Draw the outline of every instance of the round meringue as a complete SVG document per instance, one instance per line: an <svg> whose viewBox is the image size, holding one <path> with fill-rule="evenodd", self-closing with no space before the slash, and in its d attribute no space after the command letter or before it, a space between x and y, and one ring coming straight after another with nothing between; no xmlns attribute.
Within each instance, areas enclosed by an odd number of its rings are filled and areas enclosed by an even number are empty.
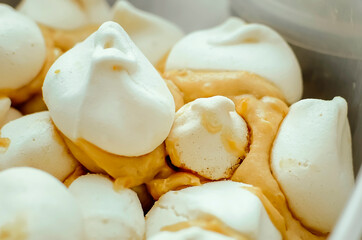
<svg viewBox="0 0 362 240"><path fill-rule="evenodd" d="M336 97L330 101L311 99L302 100L292 105L288 114L281 125L273 146L271 156L271 167L274 174L285 194L291 210L298 219L306 226L323 233L330 232L337 220L354 186L350 129L347 117L347 103L342 97Z"/></svg>
<svg viewBox="0 0 362 240"><path fill-rule="evenodd" d="M97 240L128 239L141 240L144 238L145 228L145 222L142 207L136 193L129 189L124 189L116 192L113 187L113 182L105 176L93 174L90 174L79 177L70 185L69 189L80 205L83 216L85 228L85 240Z"/></svg>
<svg viewBox="0 0 362 240"><path fill-rule="evenodd" d="M139 48L153 65L156 65L168 53L171 48L178 40L182 38L183 34L182 30L174 24L158 16L143 11L136 8L128 2L124 1L118 1L113 8L113 21L114 21L120 24Z"/></svg>
<svg viewBox="0 0 362 240"><path fill-rule="evenodd" d="M46 45L42 34L39 28L33 20L19 13L9 6L4 4L0 4L0 55L0 89L5 90L11 90L20 88L28 84L35 78L42 68L46 58Z"/></svg>
<svg viewBox="0 0 362 240"><path fill-rule="evenodd" d="M240 162L242 157L245 155L248 144L248 128L243 118L239 116L235 109L234 103L228 98L221 96L206 98L200 98L185 105L177 111L172 129L166 141L166 148L170 155L171 161L175 166L190 170L208 179L215 180L231 177L233 172Z"/></svg>
<svg viewBox="0 0 362 240"><path fill-rule="evenodd" d="M300 67L294 53L285 41L277 32L266 26L258 24L246 24L243 20L233 17L221 25L211 29L199 31L189 34L176 43L170 53L166 63L165 71L186 69L197 70L236 71L245 71L260 75L273 83L282 90L288 103L293 103L301 98L303 89L302 82L302 77Z"/></svg>
<svg viewBox="0 0 362 240"><path fill-rule="evenodd" d="M158 147L166 138L171 128L175 112L175 105L172 95L168 89L165 82L154 68L130 39L126 33L116 22L106 22L93 34L83 42L64 54L53 64L46 77L43 87L44 100L55 124L64 135L73 141L83 139L110 153L125 156L139 156L149 153Z"/></svg>
<svg viewBox="0 0 362 240"><path fill-rule="evenodd" d="M81 213L79 207L74 198L63 184L50 175L37 169L20 167L22 168L13 168L0 172L0 239L44 240L54 239L61 240L76 240L83 239L83 225Z"/></svg>
<svg viewBox="0 0 362 240"><path fill-rule="evenodd" d="M218 233L204 230L198 227L190 227L192 228L183 229L179 231L174 232L170 232L166 231L160 232L148 239L151 240L170 240L168 239L177 240L234 240L236 239L226 236L222 235Z"/></svg>
<svg viewBox="0 0 362 240"><path fill-rule="evenodd" d="M45 0L47 1L39 0L22 0L18 7L19 11L33 19L37 22L50 27L57 29L69 30L79 28L91 23L100 24L108 20L110 15L110 8L106 0Z"/></svg>
<svg viewBox="0 0 362 240"><path fill-rule="evenodd" d="M227 225L254 240L272 239L282 239L281 235L271 221L262 203L258 197L245 188L252 186L241 183L229 181L221 181L208 183L201 186L191 187L176 191L171 191L167 193L160 198L146 216L146 237L151 237L159 232L164 227L199 218L206 214L215 216Z"/></svg>
<svg viewBox="0 0 362 240"><path fill-rule="evenodd" d="M32 167L40 169L47 172L62 181L75 170L78 165L78 163L70 153L62 139L57 132L52 122L48 112L41 112L24 116L18 119L12 121L3 126L1 130L0 136L3 143L0 147L0 170L2 170L13 167Z"/></svg>
<svg viewBox="0 0 362 240"><path fill-rule="evenodd" d="M0 128L9 122L16 119L21 117L22 115L19 111L11 107L11 101L9 98L5 97L4 98L0 98Z"/></svg>

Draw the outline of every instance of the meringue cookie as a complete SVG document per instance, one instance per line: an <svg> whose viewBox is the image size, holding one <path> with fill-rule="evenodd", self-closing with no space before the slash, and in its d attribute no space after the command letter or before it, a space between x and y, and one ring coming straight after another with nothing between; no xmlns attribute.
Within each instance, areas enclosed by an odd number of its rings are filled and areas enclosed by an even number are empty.
<svg viewBox="0 0 362 240"><path fill-rule="evenodd" d="M78 28L90 24L100 24L108 20L110 15L110 8L106 0L101 0L49 0L45 1L41 0L22 0L18 7L19 11L33 19L37 22L49 27L57 29L69 30Z"/></svg>
<svg viewBox="0 0 362 240"><path fill-rule="evenodd" d="M191 170L206 178L213 180L217 180L223 178L229 178L240 162L241 158L245 155L248 144L248 129L246 124L242 117L237 114L234 103L228 98L221 96L217 96L209 98L200 98L183 106L176 114L174 123L171 131L166 141L166 148L170 155L171 161L175 166Z"/></svg>
<svg viewBox="0 0 362 240"><path fill-rule="evenodd" d="M156 65L168 52L177 41L182 38L183 34L182 30L174 24L158 16L139 10L129 3L125 1L118 1L113 8L113 21L114 21L120 24L139 48L153 65Z"/></svg>
<svg viewBox="0 0 362 240"><path fill-rule="evenodd" d="M221 25L211 29L194 32L181 39L172 49L166 63L166 71L183 69L200 70L233 71L245 71L260 75L273 83L282 90L288 103L293 103L300 99L302 95L302 77L300 67L296 58L292 50L281 36L269 27L258 24L247 24L239 18L231 18Z"/></svg>
<svg viewBox="0 0 362 240"><path fill-rule="evenodd" d="M350 130L347 115L347 103L342 97L336 97L330 101L311 99L302 100L292 105L288 114L281 125L272 150L271 159L271 167L274 174L285 194L290 208L296 217L306 226L323 233L330 232L339 216L354 186Z"/></svg>
<svg viewBox="0 0 362 240"><path fill-rule="evenodd" d="M0 89L5 90L11 90L20 88L30 83L33 79L39 73L42 68L46 58L46 45L42 34L39 28L34 21L16 11L9 6L4 4L0 4L0 55Z"/></svg>
<svg viewBox="0 0 362 240"><path fill-rule="evenodd" d="M7 123L11 121L21 117L22 115L19 111L11 107L11 101L9 98L5 97L4 98L0 98L0 128L6 124Z"/></svg>
<svg viewBox="0 0 362 240"><path fill-rule="evenodd" d="M73 141L83 139L110 153L125 156L140 156L151 152L165 140L171 128L175 112L175 104L173 98L164 81L158 73L133 43L125 32L116 22L106 22L98 30L83 42L64 54L53 64L46 77L43 87L44 100L55 124L64 135Z"/></svg>
<svg viewBox="0 0 362 240"><path fill-rule="evenodd" d="M146 217L146 236L151 237L159 232L163 227L173 225L177 223L195 219L206 214L213 215L222 221L227 225L252 239L256 239L260 240L265 239L282 239L281 235L271 221L262 203L258 197L245 188L252 186L241 183L229 181L210 182L200 186L186 188L179 191L171 191L162 196L148 213Z"/></svg>
<svg viewBox="0 0 362 240"><path fill-rule="evenodd" d="M13 168L0 172L0 239L44 240L54 239L61 240L76 240L83 239L83 225L81 213L79 207L74 198L63 184L50 175L37 169L21 167L22 168Z"/></svg>
<svg viewBox="0 0 362 240"><path fill-rule="evenodd" d="M129 189L125 189L118 191L114 190L112 181L105 176L93 174L90 174L79 177L70 185L69 190L77 200L81 208L83 216L85 228L85 240L97 240L126 239L142 240L145 232L145 221L141 205L136 193Z"/></svg>
<svg viewBox="0 0 362 240"><path fill-rule="evenodd" d="M2 170L13 167L32 167L40 169L47 172L62 181L75 170L78 165L78 163L70 153L62 139L57 132L51 120L48 112L41 112L29 115L28 115L12 121L2 127L0 136L3 143L0 148L0 170Z"/></svg>
<svg viewBox="0 0 362 240"><path fill-rule="evenodd" d="M228 237L215 232L207 231L202 229L198 227L192 227L190 228L184 229L176 232L172 232L164 231L157 234L150 238L148 239L151 240L167 240L171 239L176 240L232 240L235 238Z"/></svg>

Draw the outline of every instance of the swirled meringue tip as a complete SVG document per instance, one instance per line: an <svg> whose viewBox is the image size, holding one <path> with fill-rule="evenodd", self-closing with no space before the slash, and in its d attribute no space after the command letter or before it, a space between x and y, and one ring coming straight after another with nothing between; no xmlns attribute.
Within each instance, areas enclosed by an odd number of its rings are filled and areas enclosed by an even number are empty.
<svg viewBox="0 0 362 240"><path fill-rule="evenodd" d="M206 178L214 180L231 177L231 175L245 153L248 145L248 128L243 118L239 116L235 109L234 103L228 98L221 96L206 98L200 98L183 106L176 114L174 123L171 131L166 141L167 150L170 154L171 161L175 166L191 170Z"/></svg>
<svg viewBox="0 0 362 240"><path fill-rule="evenodd" d="M250 238L259 240L268 239L272 240L274 239L281 240L282 236L271 221L260 199L250 191L246 189L253 186L237 182L229 181L218 181L209 183L199 186L186 188L178 191L171 191L163 195L155 204L146 216L146 237L148 238L157 234L166 227L179 223L196 220L206 215L214 216L227 226Z"/></svg>
<svg viewBox="0 0 362 240"><path fill-rule="evenodd" d="M59 181L52 176L40 170L24 167L7 169L0 172L0 209L1 213L0 222L0 233L1 239L28 239L47 240L51 239L68 240L76 240L83 239L83 223L80 209L76 201L65 186Z"/></svg>
<svg viewBox="0 0 362 240"><path fill-rule="evenodd" d="M90 24L100 24L108 20L110 20L111 12L110 8L106 0L76 0L78 1L70 0L22 0L17 9L24 14L35 20L37 22L55 29L69 30L78 28Z"/></svg>
<svg viewBox="0 0 362 240"><path fill-rule="evenodd" d="M116 3L113 8L113 21L119 23L130 36L131 38L140 49L153 65L156 65L169 51L176 42L183 37L183 32L178 26L156 15L140 10L136 8L128 2L123 0Z"/></svg>
<svg viewBox="0 0 362 240"><path fill-rule="evenodd" d="M160 232L148 239L151 240L167 240L171 239L176 240L234 240L236 239L226 236L225 236L216 232L208 231L198 227L190 227L190 228L179 230L181 231L172 232L166 231Z"/></svg>
<svg viewBox="0 0 362 240"><path fill-rule="evenodd" d="M31 82L40 71L42 68L46 58L46 48L43 36L39 28L35 22L29 18L19 13L9 6L5 4L0 4L0 67L0 89L5 89L5 90L21 88Z"/></svg>
<svg viewBox="0 0 362 240"><path fill-rule="evenodd" d="M258 75L272 82L282 90L288 103L293 103L301 98L303 89L301 72L299 64L292 50L283 38L276 32L272 29L264 25L256 24L247 24L242 20L238 18L232 17L224 23L212 29L197 31L186 36L176 43L170 53L166 63L166 71L180 69L230 71L247 71Z"/></svg>
<svg viewBox="0 0 362 240"><path fill-rule="evenodd" d="M32 167L40 169L47 172L62 181L75 170L75 169L79 164L78 163L69 152L65 144L56 130L51 120L48 112L40 112L33 114L24 116L8 123L2 127L0 135L2 142L0 154L0 170L2 170L14 167Z"/></svg>
<svg viewBox="0 0 362 240"><path fill-rule="evenodd" d="M139 156L151 152L165 140L171 129L175 113L175 105L172 95L168 89L166 84L157 71L130 39L126 32L116 22L106 22L93 34L60 57L49 70L43 86L43 92L44 100L49 110L54 123L63 134L73 141L83 139L110 153L125 156Z"/></svg>
<svg viewBox="0 0 362 240"><path fill-rule="evenodd" d="M117 191L114 190L112 181L105 176L93 174L90 174L79 177L70 185L69 189L81 207L85 228L85 239L129 239L142 240L145 232L145 221L141 205L136 193L129 189L125 189Z"/></svg>
<svg viewBox="0 0 362 240"><path fill-rule="evenodd" d="M342 97L335 97L332 101L327 101L316 99L308 99L302 100L292 105L288 114L281 125L272 150L271 163L272 170L287 198L291 210L304 225L323 233L330 232L338 218L354 186L354 182L352 160L351 137L347 114L347 103Z"/></svg>

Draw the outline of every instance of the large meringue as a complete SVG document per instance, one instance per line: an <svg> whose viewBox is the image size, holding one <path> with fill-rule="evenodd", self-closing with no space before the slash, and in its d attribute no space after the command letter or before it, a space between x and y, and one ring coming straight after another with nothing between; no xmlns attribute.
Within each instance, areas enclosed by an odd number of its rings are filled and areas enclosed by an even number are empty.
<svg viewBox="0 0 362 240"><path fill-rule="evenodd" d="M42 34L39 28L34 21L16 11L9 6L4 4L0 4L0 67L0 90L12 90L20 88L28 84L35 78L42 68L46 58L46 45Z"/></svg>
<svg viewBox="0 0 362 240"><path fill-rule="evenodd" d="M171 128L175 112L175 104L173 98L164 81L151 64L130 39L126 33L117 23L107 22L102 25L98 31L63 55L53 64L46 77L43 87L44 99L55 124L64 135L73 141L83 139L110 153L125 156L140 156L151 152L165 140Z"/></svg>
<svg viewBox="0 0 362 240"><path fill-rule="evenodd" d="M100 24L110 19L110 8L106 0L30 0L22 0L18 7L19 11L33 19L37 22L55 29L71 30L90 24Z"/></svg>
<svg viewBox="0 0 362 240"><path fill-rule="evenodd" d="M76 201L63 184L50 175L42 171L31 168L13 168L0 172L0 239L35 240L78 240L83 239L83 223L80 209Z"/></svg>
<svg viewBox="0 0 362 240"><path fill-rule="evenodd" d="M166 55L171 48L178 40L182 38L183 34L182 30L174 24L160 17L138 9L133 6L128 2L124 1L118 1L113 8L113 21L119 23L152 64L155 65L160 62L162 58Z"/></svg>
<svg viewBox="0 0 362 240"><path fill-rule="evenodd" d="M205 214L214 216L230 227L254 240L275 239L281 240L282 236L271 221L260 199L247 189L252 186L241 183L229 181L210 182L201 186L185 188L179 191L171 191L162 196L155 204L146 217L146 237L150 237L158 233L163 228L178 223L196 219L205 216Z"/></svg>
<svg viewBox="0 0 362 240"><path fill-rule="evenodd" d="M62 181L75 170L75 169L79 164L73 157L66 146L63 140L59 135L54 126L51 120L48 112L41 112L24 116L8 123L1 128L0 139L2 143L0 147L0 170L2 170L13 167L32 167L40 169L47 172Z"/></svg>
<svg viewBox="0 0 362 240"><path fill-rule="evenodd" d="M221 25L211 29L194 32L181 39L172 49L166 63L165 71L188 69L192 70L211 71L244 71L256 74L272 82L282 90L288 103L293 103L300 99L302 95L302 79L300 67L296 58L292 50L281 36L269 27L258 24L247 24L239 18L231 18Z"/></svg>
<svg viewBox="0 0 362 240"><path fill-rule="evenodd" d="M142 240L145 232L145 221L141 205L136 193L129 189L124 189L117 191L114 190L112 181L105 176L93 174L90 174L79 177L70 185L69 189L78 202L81 208L85 227L85 240L110 240L114 239L135 240Z"/></svg>
<svg viewBox="0 0 362 240"><path fill-rule="evenodd" d="M176 114L174 123L171 131L166 141L166 148L170 155L171 161L175 166L190 170L197 173L202 176L212 180L217 180L223 178L229 178L240 162L241 158L245 155L248 144L248 128L243 118L239 116L235 109L234 103L228 98L221 96L216 96L209 98L200 98L183 106Z"/></svg>
<svg viewBox="0 0 362 240"><path fill-rule="evenodd" d="M281 125L272 150L271 159L271 166L274 174L284 192L291 210L298 219L306 226L323 233L330 232L339 216L353 188L354 184L352 161L351 138L347 114L347 103L342 97L336 97L330 101L311 99L302 100L292 105L288 114Z"/></svg>

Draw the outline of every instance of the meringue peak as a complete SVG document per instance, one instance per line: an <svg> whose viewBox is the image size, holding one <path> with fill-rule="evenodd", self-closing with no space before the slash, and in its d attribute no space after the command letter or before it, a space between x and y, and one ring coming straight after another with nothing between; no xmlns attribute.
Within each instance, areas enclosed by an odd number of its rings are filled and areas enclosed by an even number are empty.
<svg viewBox="0 0 362 240"><path fill-rule="evenodd" d="M166 84L157 71L135 45L120 25L113 22L106 22L95 33L60 57L54 64L48 73L44 83L43 90L44 98L54 122L62 133L73 141L83 139L110 153L125 156L139 156L151 152L165 140L171 128L175 112L175 106L173 98ZM60 70L57 75L54 70Z"/></svg>

